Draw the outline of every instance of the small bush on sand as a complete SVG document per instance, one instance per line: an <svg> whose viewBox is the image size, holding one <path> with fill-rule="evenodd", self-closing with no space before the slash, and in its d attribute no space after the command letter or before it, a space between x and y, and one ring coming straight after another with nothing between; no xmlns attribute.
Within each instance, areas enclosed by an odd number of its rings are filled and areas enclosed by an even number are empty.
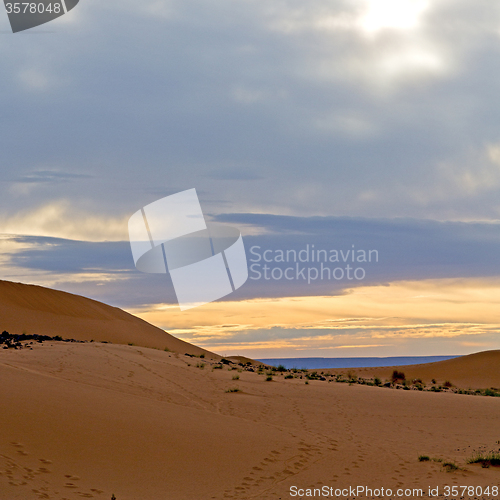
<svg viewBox="0 0 500 500"><path fill-rule="evenodd" d="M426 455L420 455L418 458L419 462L430 461L430 457Z"/></svg>
<svg viewBox="0 0 500 500"><path fill-rule="evenodd" d="M214 365L212 369L214 370L217 369L221 369L221 371L223 367L222 366L222 365Z"/></svg>
<svg viewBox="0 0 500 500"><path fill-rule="evenodd" d="M232 378L232 380L239 380L240 376L239 378L239 375L234 375Z"/></svg>
<svg viewBox="0 0 500 500"><path fill-rule="evenodd" d="M394 370L391 378L393 383L397 383L399 381L403 382L405 379L406 378L404 373L396 370Z"/></svg>
<svg viewBox="0 0 500 500"><path fill-rule="evenodd" d="M268 374L266 378L266 381L272 381L273 379L272 375L270 374Z"/></svg>
<svg viewBox="0 0 500 500"><path fill-rule="evenodd" d="M468 459L467 462L468 464L481 463L484 467L488 467L491 465L496 466L500 466L500 452L492 452L485 454L479 453Z"/></svg>
<svg viewBox="0 0 500 500"><path fill-rule="evenodd" d="M443 386L446 388L450 388L454 385L449 381L448 380L444 382Z"/></svg>
<svg viewBox="0 0 500 500"><path fill-rule="evenodd" d="M224 391L227 393L235 393L240 392L242 391L238 388L229 388Z"/></svg>
<svg viewBox="0 0 500 500"><path fill-rule="evenodd" d="M500 397L500 392L496 392L495 390L489 388L485 390L483 394L484 394L484 396L496 397Z"/></svg>
<svg viewBox="0 0 500 500"><path fill-rule="evenodd" d="M447 472L450 472L458 470L459 468L454 462L448 461L447 462L443 462L442 466L446 469Z"/></svg>
<svg viewBox="0 0 500 500"><path fill-rule="evenodd" d="M284 378L287 379L292 379L295 377L291 374L286 375Z"/></svg>

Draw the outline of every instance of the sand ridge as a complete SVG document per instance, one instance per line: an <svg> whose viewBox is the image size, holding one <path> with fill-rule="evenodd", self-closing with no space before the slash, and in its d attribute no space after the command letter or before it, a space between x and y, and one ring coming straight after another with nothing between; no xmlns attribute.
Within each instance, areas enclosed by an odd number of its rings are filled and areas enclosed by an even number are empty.
<svg viewBox="0 0 500 500"><path fill-rule="evenodd" d="M120 309L80 296L35 285L0 281L0 329L19 334L23 333L56 336L88 341L92 340L100 342L105 341L121 344L133 344L162 349L167 348L175 352L197 355L204 354L208 357L220 358L220 356L176 338L164 331Z"/></svg>
<svg viewBox="0 0 500 500"><path fill-rule="evenodd" d="M325 373L339 373L346 374L350 371L358 376L365 378L379 377L383 380L391 380L392 371L396 370L404 373L407 380L420 379L427 384L431 384L433 379L439 384L449 381L455 386L465 389L472 388L493 388L500 389L500 350L492 350L472 354L448 360L431 363L404 366L373 368L333 369L321 370Z"/></svg>

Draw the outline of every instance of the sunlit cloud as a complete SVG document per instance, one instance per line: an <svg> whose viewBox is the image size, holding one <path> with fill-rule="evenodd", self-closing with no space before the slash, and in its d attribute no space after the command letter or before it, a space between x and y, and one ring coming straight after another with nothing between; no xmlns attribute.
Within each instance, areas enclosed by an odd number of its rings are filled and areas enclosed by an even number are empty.
<svg viewBox="0 0 500 500"><path fill-rule="evenodd" d="M18 212L12 215L5 215L0 222L0 234L46 236L86 241L123 241L128 239L127 221L129 217L118 217L102 216L97 214L76 209L68 201L62 200L48 203L37 208ZM21 186L29 186L30 184L24 182Z"/></svg>
<svg viewBox="0 0 500 500"><path fill-rule="evenodd" d="M401 30L415 29L418 25L423 15L428 9L430 5L430 0L368 0L360 21L361 27L369 32L376 32L386 28Z"/></svg>
<svg viewBox="0 0 500 500"><path fill-rule="evenodd" d="M332 297L299 297L251 300L238 302L212 303L185 313L180 313L176 305L160 305L132 310L135 314L186 340L211 349L245 348L260 349L280 348L290 351L305 349L353 348L372 347L402 340L417 339L440 339L457 340L467 336L474 337L481 341L482 337L500 332L500 313L497 308L500 298L500 279L456 279L428 280L392 283L384 286L367 286L352 290L345 294Z"/></svg>

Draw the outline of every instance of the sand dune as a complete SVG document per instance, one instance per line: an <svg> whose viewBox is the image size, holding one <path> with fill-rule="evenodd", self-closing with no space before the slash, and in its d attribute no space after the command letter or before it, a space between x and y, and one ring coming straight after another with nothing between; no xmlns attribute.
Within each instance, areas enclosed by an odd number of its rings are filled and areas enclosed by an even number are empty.
<svg viewBox="0 0 500 500"><path fill-rule="evenodd" d="M390 378L392 373L395 369L404 373L408 380L420 379L429 385L434 378L439 385L448 380L456 386L464 389L473 388L500 388L500 350L492 350L473 354L439 362L407 366L375 368L356 368L351 371L364 378L378 377L384 380ZM339 370L323 370L328 373L346 373L350 370Z"/></svg>
<svg viewBox="0 0 500 500"><path fill-rule="evenodd" d="M210 362L200 369L200 359L146 348L94 343L74 344L46 343L29 350L0 350L0 500L65 499L95 498L109 500L114 492L117 500L288 499L291 485L303 488L366 486L373 488L424 488L450 484L499 485L499 468L482 469L479 465L466 465L466 459L479 449L499 449L500 398L395 390L364 386L289 379L277 374L269 383L262 374L227 369L212 369ZM464 470L446 473L440 462L418 462L419 454L454 461ZM225 392L237 386L242 392Z"/></svg>
<svg viewBox="0 0 500 500"><path fill-rule="evenodd" d="M162 330L120 309L83 297L38 286L4 281L0 281L0 329L15 333L39 334L84 340L106 341L121 344L133 343L137 345L162 349L167 348L175 352L199 355L203 353L208 356L217 357L210 352L176 338Z"/></svg>
<svg viewBox="0 0 500 500"><path fill-rule="evenodd" d="M4 328L12 333L34 333L97 341L92 343L47 342L19 350L0 348L0 500L75 500L83 498L130 500L277 500L291 497L290 487L317 489L324 486L343 490L352 487L415 489L458 484L487 487L500 484L500 468L467 464L467 458L480 451L500 449L500 398L389 389L304 379L275 374L273 380L243 367L248 358L234 358L232 364L216 365L219 357L183 342L125 312L88 299L35 286L0 282L0 315ZM408 376L445 379L466 385L498 385L498 350L439 363L402 368ZM418 462L420 454L456 463L460 469L447 473L440 461ZM391 368L380 369L379 376L390 376ZM205 359L184 355L206 353ZM417 498L413 492L400 498ZM96 342L104 339L114 344ZM359 498L375 497L361 494Z"/></svg>

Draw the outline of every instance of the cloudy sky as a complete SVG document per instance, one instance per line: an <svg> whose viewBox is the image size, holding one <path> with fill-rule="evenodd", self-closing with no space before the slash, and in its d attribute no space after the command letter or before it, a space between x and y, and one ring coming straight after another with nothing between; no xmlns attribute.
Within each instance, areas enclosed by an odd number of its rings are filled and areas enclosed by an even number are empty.
<svg viewBox="0 0 500 500"><path fill-rule="evenodd" d="M0 16L1 107L0 232L2 279L35 283L81 294L123 307L183 338L219 352L257 357L356 356L459 354L500 347L500 127L500 70L500 6L490 0L309 0L219 0L211 2L192 0L81 0L77 7L59 20L13 36L5 13ZM364 280L249 280L239 291L222 301L180 313L169 278L135 272L127 237L127 220L135 211L161 197L195 187L207 218L240 227L247 248L273 249L303 249L308 245L329 250L377 249L379 261L366 264Z"/></svg>

